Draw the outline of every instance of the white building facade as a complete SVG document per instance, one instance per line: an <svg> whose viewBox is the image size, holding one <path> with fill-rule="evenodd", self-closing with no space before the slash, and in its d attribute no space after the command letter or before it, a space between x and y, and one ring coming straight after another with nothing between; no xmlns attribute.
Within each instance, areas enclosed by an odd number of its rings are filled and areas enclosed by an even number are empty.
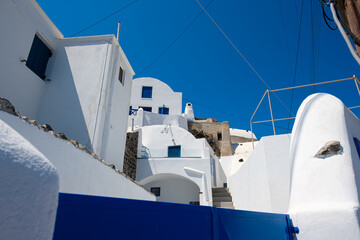
<svg viewBox="0 0 360 240"><path fill-rule="evenodd" d="M134 79L132 85L130 105L130 109L136 109L143 108L144 111L167 115L181 115L182 111L182 93L178 92L174 92L167 84L157 79L148 77Z"/></svg>
<svg viewBox="0 0 360 240"><path fill-rule="evenodd" d="M158 201L199 204L202 205L212 206L212 188L222 186L219 174L219 162L217 157L205 139L197 139L184 128L168 125L153 125L141 127L141 140L138 152L137 171L137 180L149 190L156 194Z"/></svg>
<svg viewBox="0 0 360 240"><path fill-rule="evenodd" d="M122 168L126 136L127 122L132 80L134 72L116 38L112 35L72 38L65 38L47 16L36 2L32 0L22 1L0 1L0 29L3 36L0 40L1 51L0 68L0 96L10 100L21 114L42 124L47 123L51 125L55 132L63 132L68 137L77 141L121 170Z"/></svg>

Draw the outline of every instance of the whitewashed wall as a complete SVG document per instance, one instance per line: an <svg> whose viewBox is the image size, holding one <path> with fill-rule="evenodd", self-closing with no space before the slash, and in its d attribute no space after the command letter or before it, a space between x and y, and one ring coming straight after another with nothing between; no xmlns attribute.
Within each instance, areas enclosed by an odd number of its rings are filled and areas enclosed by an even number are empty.
<svg viewBox="0 0 360 240"><path fill-rule="evenodd" d="M157 196L156 199L157 201L168 202L189 204L190 201L199 201L199 196L200 188L193 182L186 178L182 177L178 175L168 174L161 174L154 176L154 178L147 178L149 182L145 184L144 183L144 187L149 190L153 187L160 187L160 196Z"/></svg>
<svg viewBox="0 0 360 240"><path fill-rule="evenodd" d="M1 34L0 41L0 96L6 98L12 102L18 111L31 118L35 119L41 99L43 88L47 84L27 67L25 62L20 62L21 58L26 60L30 51L34 37L36 33L41 37L52 50L56 49L56 44L55 40L64 37L42 10L36 2L32 0L2 0L0 3L0 30Z"/></svg>
<svg viewBox="0 0 360 240"><path fill-rule="evenodd" d="M41 131L36 127L27 123L16 117L0 111L0 118L31 143L36 148L55 166L60 178L60 192L102 196L149 200L155 200L155 197L143 188L139 186L122 175L118 174L114 170L95 159L87 153L76 148L71 144L63 140L57 138L45 132Z"/></svg>
<svg viewBox="0 0 360 240"><path fill-rule="evenodd" d="M147 153L145 157L137 160L137 180L141 182L152 176L160 174L173 174L187 178L196 183L203 194L200 197L200 204L205 205L212 205L212 197L211 188L222 184L219 175L219 167L218 158L216 157L205 139L196 139L193 135L183 128L172 126L154 125L141 128L141 147L139 151L138 156L144 155L144 151ZM181 145L182 158L167 158L168 146ZM212 174L211 159L213 155L215 168Z"/></svg>
<svg viewBox="0 0 360 240"><path fill-rule="evenodd" d="M136 129L144 126L155 125L168 125L180 127L185 129L188 130L188 126L187 119L184 117L180 115L165 115L144 111L142 110L144 109L140 109L133 115L129 116L128 123L128 129L131 130L132 128Z"/></svg>
<svg viewBox="0 0 360 240"><path fill-rule="evenodd" d="M360 121L351 111L347 110L343 103L335 97L327 94L313 94L304 101L298 111L292 133L291 144L292 173L289 212L294 224L301 230L296 239L331 239L360 239L360 219L359 210L360 188L360 159L353 138L360 138ZM326 157L313 157L327 141L339 141L341 146L341 153Z"/></svg>
<svg viewBox="0 0 360 240"><path fill-rule="evenodd" d="M182 111L182 93L178 92L174 92L168 85L161 81L157 79L148 77L138 78L133 80L130 105L134 108L137 109L139 106L152 107L152 112L158 113L158 108L164 105L169 108L169 114L174 115L181 115ZM142 86L149 86L153 87L152 98L150 99L142 98Z"/></svg>
<svg viewBox="0 0 360 240"><path fill-rule="evenodd" d="M134 73L123 52L112 35L104 36L87 37L63 39L57 41L58 46L49 64L52 70L49 76L51 82L47 83L42 98L37 118L38 123L49 123L55 131L64 133L69 137L86 146L118 168L122 169L126 135L128 109L130 97L131 80ZM118 75L120 65L124 69L125 75L124 86L119 82Z"/></svg>
<svg viewBox="0 0 360 240"><path fill-rule="evenodd" d="M1 218L0 223L0 239L5 240L11 240L15 239L19 240L34 239L52 239L58 202L59 177L54 166L50 163L48 159L17 132L0 119L0 214Z"/></svg>
<svg viewBox="0 0 360 240"><path fill-rule="evenodd" d="M289 197L290 175L290 162L289 157L290 135L276 135L262 138L250 156L239 169L228 177L230 191L232 196L234 205L236 209L268 212L286 213L288 209Z"/></svg>

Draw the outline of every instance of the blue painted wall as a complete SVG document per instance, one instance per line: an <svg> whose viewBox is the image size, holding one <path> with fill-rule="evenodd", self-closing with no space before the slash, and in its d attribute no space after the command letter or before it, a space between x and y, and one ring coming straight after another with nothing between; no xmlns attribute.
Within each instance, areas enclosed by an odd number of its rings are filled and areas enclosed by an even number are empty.
<svg viewBox="0 0 360 240"><path fill-rule="evenodd" d="M269 239L284 240L291 239L288 215L243 211L191 205L124 199L59 193L59 203L53 240L66 239L66 240L75 239L155 239L159 240L186 239L207 239L211 240L244 239Z"/></svg>

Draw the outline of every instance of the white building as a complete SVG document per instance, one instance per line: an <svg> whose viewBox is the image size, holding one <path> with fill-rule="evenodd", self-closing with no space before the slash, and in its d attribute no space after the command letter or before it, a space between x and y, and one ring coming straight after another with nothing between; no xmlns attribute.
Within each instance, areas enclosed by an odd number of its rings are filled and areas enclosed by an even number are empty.
<svg viewBox="0 0 360 240"><path fill-rule="evenodd" d="M0 96L10 100L21 114L35 120L40 124L49 123L56 132L63 132L68 137L77 141L120 169L122 168L126 135L126 126L132 80L134 72L116 38L112 35L72 38L65 38L42 10L38 4L32 0L22 1L0 1L0 28L2 35L0 42L1 49L0 72Z"/></svg>
<svg viewBox="0 0 360 240"><path fill-rule="evenodd" d="M212 188L222 186L223 182L220 178L219 171L220 166L217 157L205 139L197 139L184 128L168 125L153 125L141 127L141 141L138 153L137 170L137 180L149 190L157 195L157 200L161 201L183 203L198 203L202 205L212 206Z"/></svg>
<svg viewBox="0 0 360 240"><path fill-rule="evenodd" d="M134 79L132 85L130 105L130 109L137 109L141 108L145 111L161 114L181 115L182 111L182 93L178 92L174 92L167 84L157 79L148 77Z"/></svg>

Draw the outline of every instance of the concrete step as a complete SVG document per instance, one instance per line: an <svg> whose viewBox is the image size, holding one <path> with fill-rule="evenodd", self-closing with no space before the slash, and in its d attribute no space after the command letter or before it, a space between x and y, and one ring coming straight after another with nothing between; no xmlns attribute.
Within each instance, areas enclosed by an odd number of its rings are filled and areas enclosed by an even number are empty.
<svg viewBox="0 0 360 240"><path fill-rule="evenodd" d="M213 202L232 202L232 198L231 196L227 196L215 197L213 195Z"/></svg>
<svg viewBox="0 0 360 240"><path fill-rule="evenodd" d="M222 197L231 196L229 192L215 192L211 194L213 195L211 196L216 197Z"/></svg>
<svg viewBox="0 0 360 240"><path fill-rule="evenodd" d="M215 207L224 208L234 209L233 203L231 202L213 202L213 206Z"/></svg>
<svg viewBox="0 0 360 240"><path fill-rule="evenodd" d="M219 188L212 188L212 193L227 192L229 192L229 189L227 188L221 187Z"/></svg>

